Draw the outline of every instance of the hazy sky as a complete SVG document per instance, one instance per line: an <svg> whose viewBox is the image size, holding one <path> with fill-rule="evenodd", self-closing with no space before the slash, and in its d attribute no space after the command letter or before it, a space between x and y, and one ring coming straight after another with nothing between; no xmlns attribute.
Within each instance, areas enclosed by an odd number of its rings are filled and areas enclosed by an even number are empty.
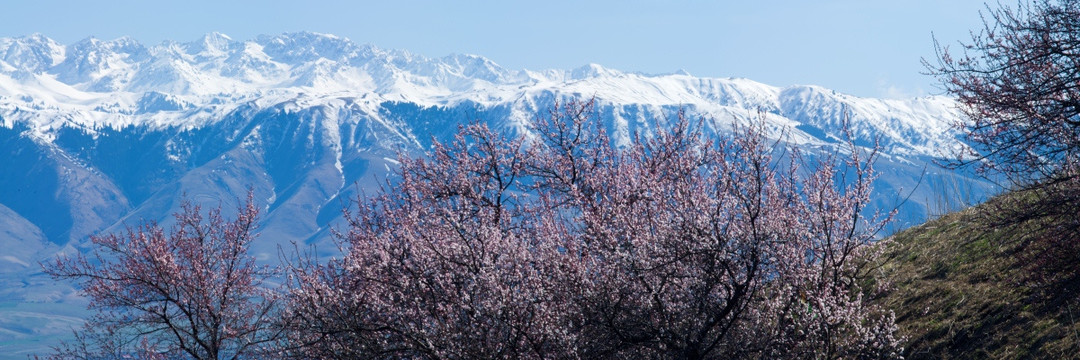
<svg viewBox="0 0 1080 360"><path fill-rule="evenodd" d="M178 1L6 1L0 37L41 33L67 45L90 36L106 39L129 35L149 46L165 40L191 41L210 31L222 32L239 41L261 34L276 34L302 30L329 33L385 48L404 49L427 56L439 57L452 53L480 54L510 69L574 68L591 62L628 72L667 73L682 69L699 77L743 77L773 85L814 84L856 95L891 97L941 93L932 77L921 75L920 57L933 58L932 32L944 44L969 39L969 30L981 26L979 11L985 9L982 0L831 0L809 1L783 0L684 1L634 0L576 1L551 0L545 1L276 1L188 0Z"/></svg>

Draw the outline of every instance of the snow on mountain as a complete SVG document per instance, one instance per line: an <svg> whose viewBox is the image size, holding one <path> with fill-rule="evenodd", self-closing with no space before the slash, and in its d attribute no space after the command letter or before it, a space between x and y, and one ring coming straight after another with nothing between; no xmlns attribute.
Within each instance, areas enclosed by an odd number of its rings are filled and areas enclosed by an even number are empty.
<svg viewBox="0 0 1080 360"><path fill-rule="evenodd" d="M76 160L85 156L82 149L67 149L55 142L73 131L90 135L90 143L105 130L139 129L176 137L215 127L233 133L232 142L262 138L265 124L255 124L250 117L276 108L288 122L314 108L322 111L301 135L310 140L321 135L331 140L343 136L341 127L361 123L378 125L384 137L359 149L341 149L342 140L332 140L335 151L403 150L384 146L391 143L419 151L431 138L449 134L454 125L481 116L493 126L514 133L526 133L532 119L557 102L569 98L597 98L602 119L616 141L625 143L636 133L648 134L679 108L710 119L709 127L722 132L732 122L744 122L763 114L774 130L805 146L820 147L840 140L845 124L859 145L880 144L885 155L910 163L922 163L947 154L942 150L963 147L949 124L960 116L951 98L927 97L899 100L861 98L814 86L775 87L744 79L700 78L681 72L661 76L623 72L592 63L573 70L508 70L479 55L458 55L430 58L399 50L386 50L327 34L299 32L239 41L217 32L187 43L168 41L147 48L129 37L106 41L91 37L65 47L41 35L0 40L0 123ZM170 138L167 157L179 175L197 165L182 155L192 152ZM317 135L320 126L330 133Z"/></svg>
<svg viewBox="0 0 1080 360"><path fill-rule="evenodd" d="M215 32L191 42L168 41L147 48L129 37L106 41L90 38L65 46L41 35L0 39L0 155L0 225L0 246L20 249L0 255L0 294L0 306L37 302L39 314L18 306L18 316L0 310L0 353L15 353L69 334L68 329L30 330L14 318L67 324L69 320L50 318L51 313L71 314L73 289L49 282L34 264L60 251L85 251L89 235L120 230L146 219L168 224L183 197L207 206L230 206L250 189L264 207L262 235L252 249L264 262L276 259L279 246L293 242L319 244L320 251L332 251L330 231L341 226L341 210L362 191L371 192L397 164L393 159L399 153L420 154L435 139L447 140L461 124L476 120L508 134L528 134L531 121L554 105L572 98L596 98L598 118L617 143L625 143L636 134L649 135L680 110L705 118L706 131L725 132L733 122L748 122L762 114L773 131L807 150L810 155L835 151L845 122L858 145L880 144L883 156L876 167L881 173L874 202L881 210L900 206L900 227L920 222L936 211L987 196L994 187L967 173L934 168L932 163L944 150L963 146L948 125L960 117L949 97L925 97L902 100L860 98L813 86L776 87L744 79L695 77L683 72L655 75L619 71L592 64L570 70L509 70L482 56L458 54L435 58L358 43L334 35L300 32L239 41ZM35 339L26 344L2 339Z"/></svg>
<svg viewBox="0 0 1080 360"><path fill-rule="evenodd" d="M60 63L50 68L46 72L55 74L57 79L63 83L75 86L84 91L102 92L117 91L126 88L132 76L139 70L139 66L152 58L148 50L132 38L126 37L108 41L104 41L90 37L67 47L64 60Z"/></svg>
<svg viewBox="0 0 1080 360"><path fill-rule="evenodd" d="M229 55L231 47L235 46L235 42L231 38L224 34L215 32L207 34L199 40L185 44L185 53L194 57L194 61L199 62L206 62L210 60L221 58Z"/></svg>
<svg viewBox="0 0 1080 360"><path fill-rule="evenodd" d="M65 47L54 41L40 34L33 35L17 38L8 38L0 39L0 48L4 49L0 60L12 68L5 71L21 70L33 73L39 73L61 62L65 56Z"/></svg>
<svg viewBox="0 0 1080 360"><path fill-rule="evenodd" d="M159 116L112 116L147 112L144 93L169 95L204 111L270 93L329 98L345 94L363 94L384 101L403 101L429 106L455 106L466 102L488 107L528 101L540 95L594 97L611 105L645 104L691 106L706 115L744 117L760 110L799 122L809 132L837 128L845 113L852 113L851 127L859 138L881 136L886 147L906 155L937 156L943 145L957 143L947 124L957 116L950 99L929 97L902 101L859 98L812 86L773 87L744 79L698 78L683 74L654 76L622 72L593 64L567 71L556 70L540 72L507 70L488 59L474 55L452 55L436 59L363 45L332 35L305 32L255 38L241 42L215 32L189 43L168 42L147 48L128 38L106 41L91 38L63 47L40 35L0 41L0 53L5 54L0 79L0 104L9 111L3 114L7 122L22 121L36 128L54 126L38 112L15 114L15 109L62 108L71 122L92 127L138 125L158 127L181 123L200 125L174 105L156 109L173 113Z"/></svg>
<svg viewBox="0 0 1080 360"><path fill-rule="evenodd" d="M569 78L575 80L580 80L603 77L617 77L624 74L621 72L605 68L597 64L591 63L584 66L571 70L569 74Z"/></svg>

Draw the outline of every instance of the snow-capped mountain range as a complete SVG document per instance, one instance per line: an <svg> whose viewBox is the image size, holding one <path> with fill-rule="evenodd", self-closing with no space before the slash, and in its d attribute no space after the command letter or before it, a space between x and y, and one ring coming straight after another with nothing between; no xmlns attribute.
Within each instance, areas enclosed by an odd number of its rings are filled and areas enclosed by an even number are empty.
<svg viewBox="0 0 1080 360"><path fill-rule="evenodd" d="M512 105L509 119L519 123L531 119L539 98L557 96L595 96L607 105L683 106L718 117L747 117L747 110L761 110L799 122L806 119L815 126L835 126L835 119L846 109L856 115L855 129L864 135L881 135L889 144L889 151L903 154L937 156L939 148L956 143L947 124L957 116L950 98L928 97L906 100L861 99L814 86L773 87L744 79L697 78L684 73L657 75L627 73L591 64L576 69L537 71L504 69L488 59L474 55L454 55L433 59L398 50L385 50L331 35L312 33L294 33L236 42L224 34L212 33L189 43L167 42L149 48L128 37L107 41L90 38L65 46L41 35L0 39L0 94L5 128L19 122L30 125L39 137L48 139L55 128L77 126L89 130L105 127L146 126L155 129L170 127L197 128L222 119L239 105L255 102L270 104L300 98L315 104L337 97L363 97L354 103L373 109L383 102L404 102L426 107L451 107L468 104L485 108Z"/></svg>
<svg viewBox="0 0 1080 360"><path fill-rule="evenodd" d="M698 78L682 72L659 75L624 72L592 64L571 70L510 70L478 55L457 55L435 58L359 44L333 35L302 32L237 41L216 32L189 43L169 41L147 47L128 37L112 40L86 39L66 46L42 35L0 39L0 166L0 288L0 315L0 353L39 350L38 338L69 334L67 325L78 322L79 299L67 288L42 277L37 262L61 251L85 251L89 235L151 220L167 222L184 196L206 206L231 205L250 188L264 208L262 234L254 250L267 262L277 258L278 246L292 242L320 244L319 250L335 249L326 242L340 218L340 210L361 191L371 191L394 165L397 152L421 154L433 139L446 139L464 122L479 120L510 134L528 134L530 121L557 102L573 98L596 98L598 118L619 143L638 133L647 135L680 109L705 118L707 131L724 132L733 124L764 116L771 129L812 152L830 151L842 134L844 114L857 144L881 146L876 205L885 209L900 206L899 224L915 224L937 211L985 197L994 187L969 174L936 168L931 162L963 146L949 125L960 116L952 99L938 96L902 100L859 98L815 86L774 87L745 79Z"/></svg>

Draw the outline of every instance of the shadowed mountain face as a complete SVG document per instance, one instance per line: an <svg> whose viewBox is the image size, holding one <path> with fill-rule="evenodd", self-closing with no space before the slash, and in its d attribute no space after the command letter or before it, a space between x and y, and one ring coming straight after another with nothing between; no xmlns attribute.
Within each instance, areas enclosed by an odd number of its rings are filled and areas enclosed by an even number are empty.
<svg viewBox="0 0 1080 360"><path fill-rule="evenodd" d="M184 196L204 206L230 208L251 189L264 209L260 237L253 249L262 260L276 261L279 247L295 242L317 244L320 251L336 250L329 242L331 229L341 226L341 209L363 192L373 193L396 165L397 154L418 156L436 140L448 140L460 125L476 120L508 134L528 136L531 122L559 103L578 98L596 98L596 118L618 144L636 135L648 136L681 110L702 118L707 135L728 132L732 125L763 117L774 135L798 145L811 157L837 152L846 124L857 145L881 147L882 156L875 168L881 172L873 205L883 212L899 206L898 227L920 223L930 214L984 199L994 188L969 174L939 169L931 162L964 147L948 125L959 117L952 100L941 97L894 100L859 98L812 86L773 87L744 79L697 78L686 74L654 75L621 72L593 64L571 70L507 70L482 57L467 54L432 58L355 43L329 34L295 33L238 41L217 33L189 43L167 42L149 48L127 38L108 41L89 39L65 46L40 35L0 40L0 170L0 246L12 250L0 254L0 288L13 289L0 294L0 305L34 301L61 307L73 292L42 280L36 263L60 251L86 251L90 234L119 230L147 219L167 224ZM20 341L69 333L66 328L43 325L31 331L0 312L0 353L27 348ZM69 319L35 318L50 324L66 324ZM2 337L10 335L15 348L7 348Z"/></svg>

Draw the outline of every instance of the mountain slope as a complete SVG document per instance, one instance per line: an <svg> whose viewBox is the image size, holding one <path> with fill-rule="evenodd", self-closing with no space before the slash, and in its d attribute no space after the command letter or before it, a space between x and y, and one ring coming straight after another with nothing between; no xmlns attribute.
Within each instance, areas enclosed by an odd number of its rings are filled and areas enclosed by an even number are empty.
<svg viewBox="0 0 1080 360"><path fill-rule="evenodd" d="M994 205L1010 199L1009 206L1023 206L1032 199L1013 202L1020 194L1001 195L982 205L950 214L896 234L882 259L881 273L894 289L875 301L896 313L900 334L908 338L904 355L910 359L962 359L1075 358L1080 352L1080 305L1076 300L1076 284L1033 277L1040 269L1034 268L1029 254L1039 250L1028 241L1044 231L1048 225L1036 220L1001 226L992 221L999 209ZM1076 268L1073 261L1067 268Z"/></svg>
<svg viewBox="0 0 1080 360"><path fill-rule="evenodd" d="M246 181L272 211L301 212L300 218L326 213L329 199L341 199L355 181L383 175L395 152L421 152L433 138L446 139L458 125L475 119L512 134L527 134L532 118L571 98L596 97L598 115L616 142L624 143L635 134L647 135L679 109L706 118L707 131L725 132L733 122L753 121L760 111L775 133L814 152L829 152L848 126L857 144L883 148L880 207L901 204L910 195L901 223L918 223L936 196L924 189L941 185L983 195L993 187L966 174L931 170L924 176L918 175L948 149L963 148L948 125L959 116L951 99L940 97L892 100L858 98L813 86L774 87L743 79L696 78L685 74L651 75L621 72L592 64L574 70L512 71L476 55L453 55L437 59L355 43L329 34L295 33L238 41L214 32L189 43L167 42L148 48L127 37L108 41L89 38L65 47L41 35L0 40L0 123L12 140L44 160L33 164L28 160L6 159L1 165L14 169L39 169L38 179L14 188L50 187L54 204L32 204L10 191L0 195L0 201L40 227L52 244L65 245L128 219L166 220L178 193L209 199L233 197ZM308 238L326 224L305 222L286 239ZM66 210L47 218L26 205ZM88 201L73 202L68 193L94 197ZM226 174L217 182L206 182L216 174ZM74 222L89 212L100 215Z"/></svg>

